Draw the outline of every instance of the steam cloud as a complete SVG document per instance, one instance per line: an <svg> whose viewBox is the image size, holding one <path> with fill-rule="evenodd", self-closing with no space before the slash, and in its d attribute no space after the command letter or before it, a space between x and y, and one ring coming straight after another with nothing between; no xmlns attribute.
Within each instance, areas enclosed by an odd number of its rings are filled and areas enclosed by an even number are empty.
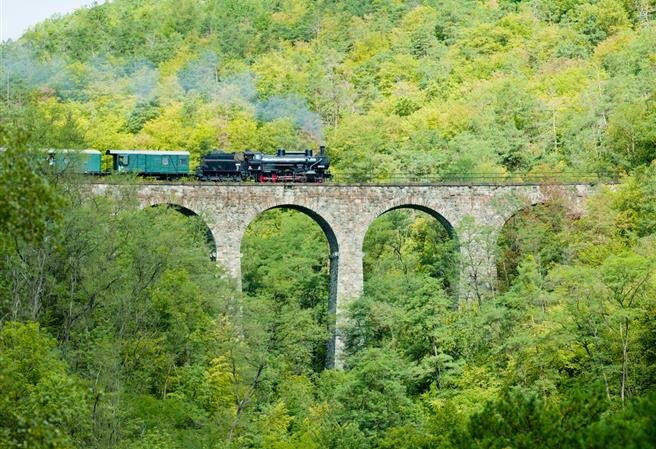
<svg viewBox="0 0 656 449"><path fill-rule="evenodd" d="M152 100L161 76L155 64L144 58L131 59L125 62L101 56L89 60L85 65L86 70L73 72L65 59L56 57L45 60L39 57L27 43L19 42L0 45L0 52L3 63L0 68L0 76L5 86L21 86L33 89L47 87L53 90L59 98L85 101L98 94L138 96L141 102ZM262 99L258 98L255 74L246 72L220 80L217 71L220 58L214 53L207 50L177 73L178 84L186 94L197 94L205 100L230 107L249 108L259 121L266 122L287 118L296 126L321 143L325 140L320 116L309 109L306 101L298 95L280 95Z"/></svg>
<svg viewBox="0 0 656 449"><path fill-rule="evenodd" d="M298 127L322 144L324 140L323 128L320 116L309 109L306 101L298 95L290 95L274 96L264 99L257 99L256 76L252 73L247 72L220 80L217 73L218 59L217 55L210 52L205 52L198 58L190 63L178 73L178 82L186 93L194 92L207 100L231 107L249 107L254 110L259 121L267 122L285 118L290 120Z"/></svg>
<svg viewBox="0 0 656 449"><path fill-rule="evenodd" d="M102 56L96 57L85 63L85 71L72 71L67 61L59 57L54 57L47 60L40 58L28 44L20 42L4 44L0 49L2 63L0 67L0 75L5 86L20 86L30 89L51 88L59 98L66 99L85 100L101 92L110 91L114 94L137 95L141 100L150 99L160 78L159 70L149 61L144 59L134 59L123 63L114 61Z"/></svg>
<svg viewBox="0 0 656 449"><path fill-rule="evenodd" d="M9 43L3 45L0 49L2 56L2 63L0 67L3 83L7 86L19 85L29 88L48 87L54 89L62 98L78 98L80 94L74 91L80 87L68 69L63 59L59 58L53 58L47 62L38 60L31 49L26 45L19 43L13 44Z"/></svg>
<svg viewBox="0 0 656 449"><path fill-rule="evenodd" d="M320 116L308 109L306 101L298 96L274 96L257 103L256 108L256 114L258 119L262 121L271 121L282 118L287 118L293 121L299 127L323 144L323 130Z"/></svg>

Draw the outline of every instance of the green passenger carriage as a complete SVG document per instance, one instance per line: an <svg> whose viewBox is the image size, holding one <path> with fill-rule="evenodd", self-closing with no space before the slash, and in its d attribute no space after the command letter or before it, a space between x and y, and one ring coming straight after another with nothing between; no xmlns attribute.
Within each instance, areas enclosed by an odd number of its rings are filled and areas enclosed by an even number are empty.
<svg viewBox="0 0 656 449"><path fill-rule="evenodd" d="M189 152L183 151L162 151L140 150L109 150L105 153L112 156L112 168L114 173L133 173L142 176L150 176L160 178L175 178L189 175L189 166L190 156Z"/></svg>
<svg viewBox="0 0 656 449"><path fill-rule="evenodd" d="M48 164L53 167L59 172L66 172L98 175L102 174L101 165L101 152L97 150L85 149L87 150L48 150L47 154Z"/></svg>

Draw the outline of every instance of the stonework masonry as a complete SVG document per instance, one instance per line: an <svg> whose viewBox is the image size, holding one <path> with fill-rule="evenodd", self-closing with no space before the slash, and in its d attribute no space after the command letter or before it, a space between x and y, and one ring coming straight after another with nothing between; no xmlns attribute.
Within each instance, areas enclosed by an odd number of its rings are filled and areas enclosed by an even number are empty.
<svg viewBox="0 0 656 449"><path fill-rule="evenodd" d="M363 290L363 244L366 232L375 218L392 209L408 207L425 211L441 221L457 241L460 251L460 276L459 295L461 300L482 300L493 290L496 283L496 270L495 251L498 234L506 221L519 210L552 199L560 199L574 215L582 212L585 200L597 187L588 184L570 185L460 186L427 185L423 186L222 184L142 184L135 187L137 197L143 207L155 205L176 205L192 211L203 218L212 232L217 248L216 259L237 282L241 282L241 240L249 224L262 212L276 207L289 207L305 213L317 221L326 234L330 246L331 274L331 291L328 310L334 310L336 319L336 339L329 348L328 366L343 366L343 341L339 333L345 323L345 311L351 301L360 296ZM94 194L111 193L117 187L109 184L95 184L92 188Z"/></svg>

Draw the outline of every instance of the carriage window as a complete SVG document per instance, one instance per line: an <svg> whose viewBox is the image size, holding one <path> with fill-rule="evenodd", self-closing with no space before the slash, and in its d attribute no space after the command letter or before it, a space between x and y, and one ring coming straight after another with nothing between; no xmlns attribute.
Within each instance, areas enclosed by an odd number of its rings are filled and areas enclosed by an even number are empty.
<svg viewBox="0 0 656 449"><path fill-rule="evenodd" d="M118 159L119 163L119 165L127 166L129 163L129 156L127 155L120 155Z"/></svg>
<svg viewBox="0 0 656 449"><path fill-rule="evenodd" d="M163 158L162 156L162 165L164 166L168 166L169 164L169 160L168 156L164 156Z"/></svg>
<svg viewBox="0 0 656 449"><path fill-rule="evenodd" d="M179 161L180 165L186 165L187 163L187 162L186 158L180 158Z"/></svg>

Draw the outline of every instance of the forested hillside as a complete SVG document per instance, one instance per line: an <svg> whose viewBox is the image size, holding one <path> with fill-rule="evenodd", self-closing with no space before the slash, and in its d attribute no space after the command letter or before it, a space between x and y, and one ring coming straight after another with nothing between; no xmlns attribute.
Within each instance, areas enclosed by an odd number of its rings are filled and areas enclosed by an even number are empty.
<svg viewBox="0 0 656 449"><path fill-rule="evenodd" d="M38 24L18 41L1 44L0 152L0 448L234 449L239 448L310 449L639 448L656 446L656 0L493 0L485 1L115 0ZM196 159L212 147L230 150L316 147L325 142L337 173L358 181L368 172L382 179L398 174L446 176L455 173L613 172L621 182L599 188L582 215L572 214L559 196L515 214L496 237L483 225L454 229L455 238L431 215L403 208L383 214L372 223L364 240L364 293L348 307L343 337L346 366L341 370L323 369L334 318L328 311L330 247L319 225L303 213L285 209L268 210L250 224L242 243L242 289L209 259L205 223L162 206L141 210L134 196L135 178L115 177L116 193L88 197L88 178L53 172L44 161L42 148L189 149ZM497 262L498 283L470 302L458 297L458 274L468 266L457 252L464 232L484 242Z"/></svg>
<svg viewBox="0 0 656 449"><path fill-rule="evenodd" d="M57 131L34 137L41 146L60 147L188 149L196 155L212 147L233 150L315 147L325 140L339 172L445 174L454 172L559 171L625 171L653 160L656 137L655 85L656 57L655 1L651 0L489 0L376 1L226 0L116 0L38 24L16 43L3 44L3 102L9 112L28 104L34 107L32 119L48 122ZM39 88L28 95L21 87Z"/></svg>

